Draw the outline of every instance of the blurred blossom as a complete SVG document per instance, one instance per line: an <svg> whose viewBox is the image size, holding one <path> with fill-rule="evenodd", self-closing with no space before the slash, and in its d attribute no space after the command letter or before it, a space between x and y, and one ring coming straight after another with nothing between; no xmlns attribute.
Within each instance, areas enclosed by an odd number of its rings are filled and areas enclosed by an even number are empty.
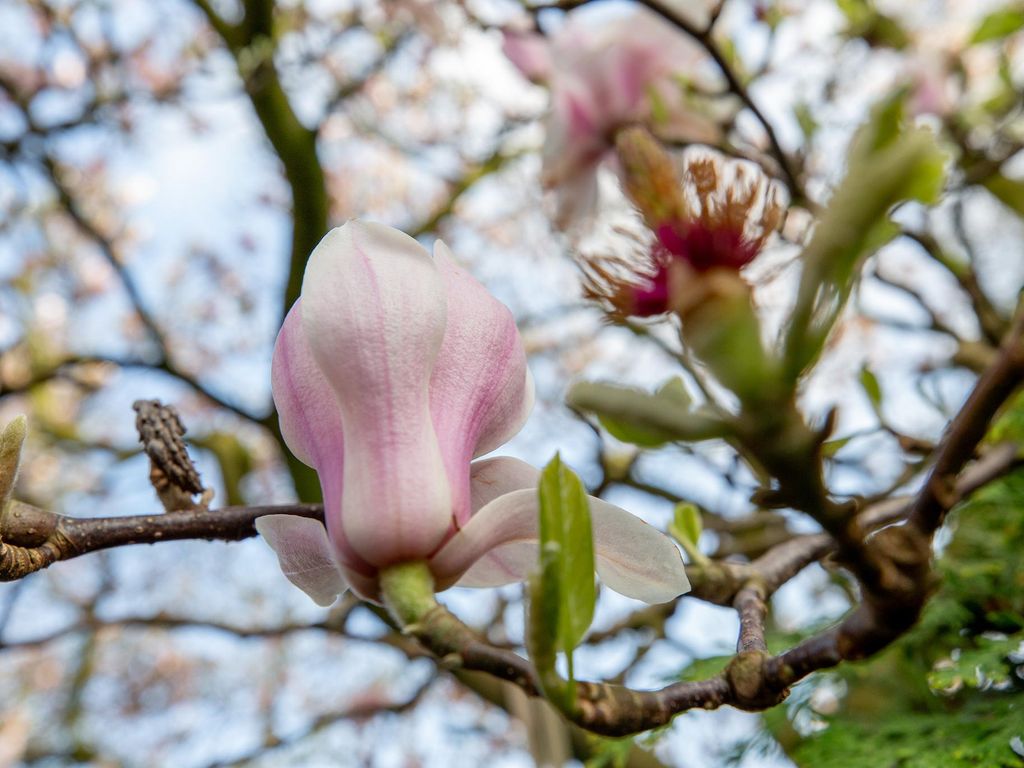
<svg viewBox="0 0 1024 768"><path fill-rule="evenodd" d="M559 190L558 219L562 227L591 212L597 196L595 172L613 145L616 131L631 124L643 123L661 137L672 141L714 143L721 135L716 121L699 111L693 99L687 97L686 84L695 80L703 58L699 47L646 8L636 8L622 16L594 15L579 11L569 14L567 22L549 39L533 33L505 32L504 52L528 79L550 85L551 101L543 159L543 183Z"/></svg>
<svg viewBox="0 0 1024 768"><path fill-rule="evenodd" d="M676 212L665 218L649 222L654 238L638 238L632 253L608 255L594 254L584 257L585 294L598 301L615 317L651 316L677 310L698 300L703 289L700 275L715 270L737 272L756 257L771 234L781 225L785 212L776 185L768 180L760 170L748 163L728 160L717 154L701 152L685 159L676 205L667 208Z"/></svg>
<svg viewBox="0 0 1024 768"><path fill-rule="evenodd" d="M908 106L910 113L914 115L932 114L942 116L948 115L955 108L956 98L955 87L950 78L948 63L938 59L924 61L919 59L912 64L911 78L912 86Z"/></svg>
<svg viewBox="0 0 1024 768"><path fill-rule="evenodd" d="M35 316L40 326L48 333L53 333L62 328L66 324L68 310L67 303L61 295L50 292L38 294L34 303Z"/></svg>
<svg viewBox="0 0 1024 768"><path fill-rule="evenodd" d="M408 235L381 225L353 221L327 235L309 259L300 299L289 313L274 348L273 391L285 441L299 459L317 469L324 495L326 527L316 520L287 514L259 517L256 527L277 553L285 575L320 604L328 605L347 587L366 599L377 599L379 570L402 562L427 561L441 590L458 582L465 586L495 586L521 580L538 564L538 470L508 456L473 462L517 434L533 406L533 383L512 314L458 265L445 245L437 240L433 257ZM678 550L669 539L619 507L591 498L598 572L610 588L649 602L668 601L689 588Z"/></svg>
<svg viewBox="0 0 1024 768"><path fill-rule="evenodd" d="M914 30L913 45L907 49L906 74L910 87L909 108L914 115L932 114L948 118L965 100L986 109L986 102L1005 91L1007 84L1003 78L1003 67L1008 60L1002 46L996 41L974 44L971 38L984 16L983 4L948 2L943 5L943 13L937 18L930 17ZM1004 94L1012 101L1012 94Z"/></svg>
<svg viewBox="0 0 1024 768"><path fill-rule="evenodd" d="M85 64L80 55L70 50L65 49L58 52L55 56L52 63L52 74L54 84L62 88L71 89L80 87L84 82L87 74Z"/></svg>
<svg viewBox="0 0 1024 768"><path fill-rule="evenodd" d="M19 763L24 756L30 739L32 721L27 707L20 707L5 712L5 718L0 724L0 766L13 766Z"/></svg>
<svg viewBox="0 0 1024 768"><path fill-rule="evenodd" d="M436 44L443 44L454 39L453 34L444 17L444 4L433 0L393 0L383 5L389 17L411 22L414 26Z"/></svg>
<svg viewBox="0 0 1024 768"><path fill-rule="evenodd" d="M152 175L135 171L119 179L117 186L117 194L120 204L128 206L138 206L148 202L154 198L158 190L158 185L156 180Z"/></svg>
<svg viewBox="0 0 1024 768"><path fill-rule="evenodd" d="M95 295L101 295L111 288L115 281L115 275L109 263L102 257L96 253L86 252L82 256L76 270L78 281L76 292L76 297Z"/></svg>

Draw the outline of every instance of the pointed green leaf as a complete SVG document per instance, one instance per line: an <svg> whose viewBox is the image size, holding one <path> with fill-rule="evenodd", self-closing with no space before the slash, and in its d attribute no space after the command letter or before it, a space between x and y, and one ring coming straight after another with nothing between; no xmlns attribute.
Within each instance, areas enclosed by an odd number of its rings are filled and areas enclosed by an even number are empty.
<svg viewBox="0 0 1024 768"><path fill-rule="evenodd" d="M570 407L595 413L609 433L617 439L643 447L657 447L672 441L698 441L723 436L728 430L726 425L716 418L692 408L693 404L681 379L674 378L653 394L633 388L601 383L579 382L571 387L567 399Z"/></svg>
<svg viewBox="0 0 1024 768"><path fill-rule="evenodd" d="M746 407L756 409L764 403L773 401L780 381L780 361L774 349L767 349L762 342L761 321L754 305L750 286L740 278L735 277L728 290L717 291L705 299L696 307L688 311L682 330L682 339L695 356L705 364L719 383L737 395Z"/></svg>
<svg viewBox="0 0 1024 768"><path fill-rule="evenodd" d="M838 452L852 441L856 435L850 435L827 441L822 444L821 451L824 458L834 458Z"/></svg>
<svg viewBox="0 0 1024 768"><path fill-rule="evenodd" d="M679 543L687 554L690 562L699 565L706 565L709 561L708 557L700 551L698 543L702 530L702 520L699 509L694 504L687 502L680 502L675 508L673 521L669 526L668 531Z"/></svg>
<svg viewBox="0 0 1024 768"><path fill-rule="evenodd" d="M699 509L692 503L684 502L679 504L675 507L673 525L676 533L696 547L702 532L702 521Z"/></svg>
<svg viewBox="0 0 1024 768"><path fill-rule="evenodd" d="M540 515L541 568L544 587L541 591L542 599L549 602L557 597L557 647L568 654L570 677L572 681L572 651L579 643L592 621L596 596L593 538L587 494L579 478L562 463L557 454L543 470L538 488ZM554 615L550 605L544 605L543 614L549 620Z"/></svg>
<svg viewBox="0 0 1024 768"><path fill-rule="evenodd" d="M805 139L810 140L817 132L820 126L818 122L815 118L807 102L798 102L794 108L794 115L803 134Z"/></svg>
<svg viewBox="0 0 1024 768"><path fill-rule="evenodd" d="M925 128L905 128L903 118L904 95L900 93L877 106L870 119L857 133L848 152L846 176L836 189L802 256L803 270L796 304L786 339L787 373L793 379L816 360L852 289L864 260L898 233L899 229L888 217L889 211L900 202L912 199L927 203L935 201L943 188L946 159L933 134Z"/></svg>
<svg viewBox="0 0 1024 768"><path fill-rule="evenodd" d="M649 86L646 90L650 106L652 119L655 125L665 124L670 119L671 115L663 97L659 90L653 86Z"/></svg>
<svg viewBox="0 0 1024 768"><path fill-rule="evenodd" d="M881 388L876 376L866 366L861 369L860 376L860 382L875 412L879 413L881 408L882 400L882 393Z"/></svg>
<svg viewBox="0 0 1024 768"><path fill-rule="evenodd" d="M971 37L970 43L975 44L1004 38L1024 28L1024 9L1017 7L1011 7L998 10L984 17Z"/></svg>

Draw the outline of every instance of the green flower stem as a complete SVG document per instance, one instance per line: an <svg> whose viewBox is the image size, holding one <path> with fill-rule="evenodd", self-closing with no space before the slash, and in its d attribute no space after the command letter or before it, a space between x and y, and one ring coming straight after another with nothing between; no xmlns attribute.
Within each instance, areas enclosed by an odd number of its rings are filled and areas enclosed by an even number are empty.
<svg viewBox="0 0 1024 768"><path fill-rule="evenodd" d="M702 552L696 544L689 539L683 531L673 524L668 525L668 532L680 545L686 553L690 563L696 566L705 567L711 565L711 561L709 557Z"/></svg>
<svg viewBox="0 0 1024 768"><path fill-rule="evenodd" d="M433 610L440 607L435 598L433 577L426 563L422 561L413 561L392 566L381 571L380 576L381 591L387 608L397 623L407 631L420 622Z"/></svg>
<svg viewBox="0 0 1024 768"><path fill-rule="evenodd" d="M11 496L15 484L21 457L21 453L27 432L27 421L25 416L21 415L12 420L0 433L0 510L3 510Z"/></svg>

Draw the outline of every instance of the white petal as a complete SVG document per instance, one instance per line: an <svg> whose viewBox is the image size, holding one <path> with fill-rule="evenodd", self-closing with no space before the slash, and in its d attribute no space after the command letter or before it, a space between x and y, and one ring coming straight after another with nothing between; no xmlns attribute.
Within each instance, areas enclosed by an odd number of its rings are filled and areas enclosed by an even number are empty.
<svg viewBox="0 0 1024 768"><path fill-rule="evenodd" d="M438 240L434 246L434 259L443 279L447 296L447 317L445 333L430 383L431 409L435 429L453 491L453 510L457 524L464 524L471 515L465 466L474 457L488 453L504 443L520 430L533 405L533 383L527 367L525 351L511 312L465 270L459 267L445 244Z"/></svg>
<svg viewBox="0 0 1024 768"><path fill-rule="evenodd" d="M474 513L493 500L512 491L529 488L536 489L540 476L540 471L528 463L513 457L500 456L471 463L471 487L472 509Z"/></svg>
<svg viewBox="0 0 1024 768"><path fill-rule="evenodd" d="M340 409L335 394L313 357L302 326L302 299L296 302L288 313L275 343L272 366L272 390L283 437L287 446L300 460L322 472L336 473L340 479L343 465L343 433Z"/></svg>
<svg viewBox="0 0 1024 768"><path fill-rule="evenodd" d="M329 606L348 588L334 557L333 550L324 527L318 520L294 515L278 514L258 517L255 522L256 529L277 555L282 572L295 585L321 606Z"/></svg>
<svg viewBox="0 0 1024 768"><path fill-rule="evenodd" d="M381 225L352 221L326 235L309 259L302 288L302 326L314 358L337 397L345 433L341 524L351 549L371 565L383 566L406 559L425 558L440 545L451 525L451 491L430 414L429 384L446 325L447 297L440 273L427 251L410 236Z"/></svg>
<svg viewBox="0 0 1024 768"><path fill-rule="evenodd" d="M462 586L495 586L523 580L538 565L538 499L536 489L521 489L505 494L485 505L458 534L453 537L430 562L440 587L444 588L456 581ZM594 538L597 573L608 587L622 594L651 603L667 602L690 589L679 550L668 537L621 508L589 496Z"/></svg>
<svg viewBox="0 0 1024 768"><path fill-rule="evenodd" d="M590 508L594 533L598 575L607 586L617 592L652 604L667 602L691 590L679 549L669 537L623 509L602 500L590 496Z"/></svg>

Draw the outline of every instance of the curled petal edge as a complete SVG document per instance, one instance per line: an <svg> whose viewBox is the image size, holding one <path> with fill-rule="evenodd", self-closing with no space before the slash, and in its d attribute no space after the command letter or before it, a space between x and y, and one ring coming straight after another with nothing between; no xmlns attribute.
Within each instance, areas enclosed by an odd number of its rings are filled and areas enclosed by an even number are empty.
<svg viewBox="0 0 1024 768"><path fill-rule="evenodd" d="M326 530L320 521L295 515L278 514L262 516L256 519L255 526L258 532L276 553L282 572L293 584L304 592L320 606L330 606L348 587L336 560Z"/></svg>
<svg viewBox="0 0 1024 768"><path fill-rule="evenodd" d="M538 564L538 495L534 487L509 492L489 502L432 558L431 565L441 590L453 585L475 587L491 587L524 580ZM597 571L603 582L616 592L651 604L667 602L688 591L690 586L679 550L667 536L623 509L594 497L589 497Z"/></svg>

